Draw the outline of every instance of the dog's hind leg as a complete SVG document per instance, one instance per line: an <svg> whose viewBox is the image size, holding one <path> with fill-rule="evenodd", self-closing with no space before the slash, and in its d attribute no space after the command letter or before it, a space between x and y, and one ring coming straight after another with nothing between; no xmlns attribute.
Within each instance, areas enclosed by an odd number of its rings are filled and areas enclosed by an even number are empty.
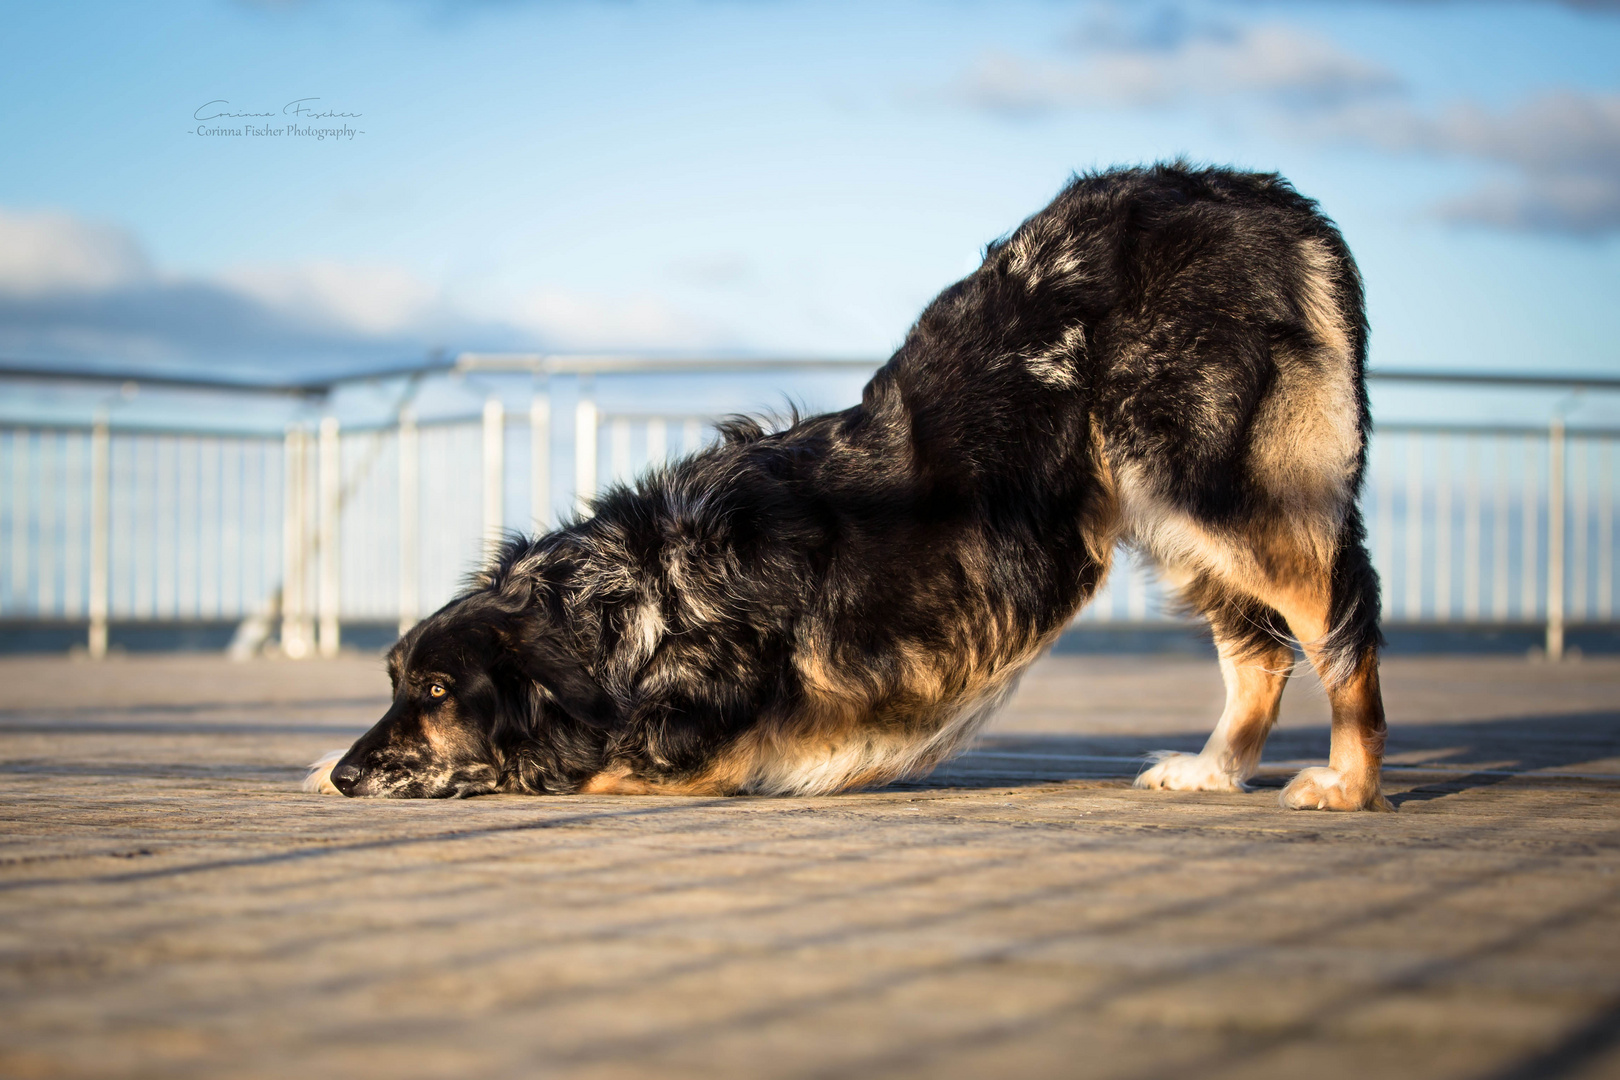
<svg viewBox="0 0 1620 1080"><path fill-rule="evenodd" d="M1259 764L1264 743L1277 718L1280 698L1295 658L1285 622L1276 611L1246 597L1233 594L1204 577L1186 592L1188 601L1203 610L1212 626L1226 690L1226 701L1221 717L1201 752L1195 755L1163 750L1152 755L1157 762L1138 776L1134 786L1150 789L1177 790L1242 791Z"/></svg>
<svg viewBox="0 0 1620 1080"><path fill-rule="evenodd" d="M1359 512L1347 506L1336 532L1302 530L1288 518L1261 519L1234 530L1214 530L1180 514L1139 515L1136 534L1165 564L1202 566L1189 599L1205 611L1259 612L1254 625L1279 631L1284 623L1321 676L1333 710L1330 765L1303 770L1282 792L1283 806L1300 809L1392 809L1380 790L1385 723L1378 678L1378 583L1364 546ZM1271 680L1266 671L1285 667L1281 647L1258 668L1231 661L1228 711L1205 753L1143 774L1140 786L1200 786L1168 781L1188 779L1222 751L1221 742L1246 737L1254 742L1254 754L1270 723L1283 679ZM1215 622L1218 638L1234 633L1239 623L1224 615ZM1203 594L1248 599L1251 608L1232 598L1221 606L1201 602L1200 581Z"/></svg>
<svg viewBox="0 0 1620 1080"><path fill-rule="evenodd" d="M1266 600L1281 612L1320 676L1331 702L1332 724L1329 766L1307 768L1292 779L1281 795L1282 806L1296 809L1381 810L1394 809L1381 793L1381 767L1387 730L1378 675L1379 607L1377 579L1364 546L1359 513L1352 507L1339 537L1331 573L1313 572L1265 584Z"/></svg>
<svg viewBox="0 0 1620 1080"><path fill-rule="evenodd" d="M1329 766L1307 768L1295 776L1284 789L1280 800L1283 806L1294 809L1369 810L1390 810L1395 809L1381 793L1381 767L1386 731L1375 653L1363 656L1349 677L1328 692L1332 707L1332 737Z"/></svg>

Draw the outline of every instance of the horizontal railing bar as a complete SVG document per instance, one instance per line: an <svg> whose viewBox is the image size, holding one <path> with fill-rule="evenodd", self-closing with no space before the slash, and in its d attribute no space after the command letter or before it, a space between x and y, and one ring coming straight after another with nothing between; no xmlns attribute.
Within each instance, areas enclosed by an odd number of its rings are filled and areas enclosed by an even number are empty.
<svg viewBox="0 0 1620 1080"><path fill-rule="evenodd" d="M875 370L886 361L867 358L819 358L679 357L660 359L626 356L556 356L541 354L494 354L464 353L457 357L454 367L457 371L507 372L558 375L611 374L647 374L755 371L766 374L782 371L832 371Z"/></svg>
<svg viewBox="0 0 1620 1080"><path fill-rule="evenodd" d="M1546 622L1463 620L1446 622L1381 619L1380 627L1404 631L1430 631L1464 636L1503 633L1541 634ZM1208 624L1200 618L1151 617L1100 621L1077 616L1065 626L1069 629L1091 633L1114 632L1204 630ZM137 627L211 626L240 624L243 616L223 615L217 618L202 618L178 614L173 616L115 617L109 619L109 625L115 627ZM9 613L0 617L0 633L33 628L78 630L88 626L88 618L52 616L46 617L16 616ZM1620 632L1620 621L1565 622L1566 630L1571 633ZM344 624L368 627L395 626L396 620L385 615L363 615L344 618Z"/></svg>
<svg viewBox="0 0 1620 1080"><path fill-rule="evenodd" d="M316 397L326 396L337 381L302 383L270 383L208 378L199 376L165 375L131 371L114 371L102 372L0 364L0 377L28 381L59 381L115 384L150 385L171 388L283 396Z"/></svg>
<svg viewBox="0 0 1620 1080"><path fill-rule="evenodd" d="M285 436L285 428L237 429L148 425L140 422L120 422L109 420L108 427L113 434L242 439L260 440L279 443ZM87 433L94 429L92 424L49 421L15 423L0 419L0 431L23 431ZM416 419L416 427L422 428L476 424L481 421L481 413L471 413ZM341 427L344 435L397 431L398 423L391 419L383 422L350 423ZM527 426L527 417L507 417L508 425ZM300 424L305 430L314 431L317 425L314 417Z"/></svg>
<svg viewBox="0 0 1620 1080"><path fill-rule="evenodd" d="M651 412L601 412L600 417L603 423L616 419L639 421L658 419L682 422L691 421L710 423L733 414L725 412L711 413ZM431 418L417 418L415 422L419 429L448 426L482 424L483 413L468 413ZM377 423L354 423L343 426L343 434L364 434L397 430L397 424L392 421ZM506 428L523 428L531 426L531 417L525 412L514 410L505 414L502 421Z"/></svg>
<svg viewBox="0 0 1620 1080"><path fill-rule="evenodd" d="M1442 632L1452 631L1469 632L1478 630L1538 633L1545 628L1545 618L1540 618L1533 620L1515 619L1496 621L1482 615L1473 620L1458 619L1450 620L1429 618L1407 619L1393 616L1380 618L1380 625L1387 628ZM1587 631L1620 629L1620 621L1608 620L1590 620L1582 622L1566 620L1564 624L1568 629Z"/></svg>
<svg viewBox="0 0 1620 1080"><path fill-rule="evenodd" d="M1388 381L1442 383L1457 385L1469 384L1500 387L1537 387L1553 389L1592 389L1606 391L1620 391L1620 377L1594 376L1575 374L1546 375L1526 373L1468 373L1437 371L1381 369L1366 371L1366 379L1377 381Z"/></svg>
<svg viewBox="0 0 1620 1080"><path fill-rule="evenodd" d="M173 388L320 397L343 385L395 378L471 371L569 375L704 372L850 371L877 369L885 360L867 357L651 357L627 355L558 355L538 353L466 353L459 354L453 362L439 362L353 372L329 378L292 382L271 382L156 373L134 369L58 369L36 364L0 363L0 377L30 380L146 384ZM1620 377L1581 374L1497 373L1380 369L1366 372L1368 380L1501 387L1527 387L1620 391Z"/></svg>
<svg viewBox="0 0 1620 1080"><path fill-rule="evenodd" d="M613 420L626 420L636 422L644 422L657 419L682 422L694 421L709 424L734 416L757 417L754 413L733 410L728 412L665 412L653 410L643 410L607 411L600 412L601 421L605 424Z"/></svg>
<svg viewBox="0 0 1620 1080"><path fill-rule="evenodd" d="M162 437L209 438L241 440L255 440L280 443L284 434L282 429L268 430L264 429L152 426L135 423L108 423L108 429L112 434L129 435L146 435ZM46 421L19 423L0 420L0 431L21 431L65 433L88 433L95 429L93 424ZM315 429L312 422L309 427Z"/></svg>
<svg viewBox="0 0 1620 1080"><path fill-rule="evenodd" d="M1435 424L1426 423L1380 423L1374 425L1374 435L1402 435L1423 434L1465 436L1547 437L1548 427L1534 425ZM112 432L122 434L278 440L283 437L284 429L206 427L157 425L111 419L108 426ZM603 422L620 419L642 422L654 419L711 423L731 415L758 416L749 410L724 410L713 412L665 412L652 409L602 412ZM90 432L93 424L46 420L18 423L0 419L0 430ZM419 428L481 423L481 412L416 419ZM1620 427L1566 427L1565 437L1620 439ZM344 434L364 434L396 430L397 422L390 420L381 422L357 422L344 424ZM527 415L515 411L504 419L507 426L522 427L529 423ZM313 431L313 418L306 425Z"/></svg>
<svg viewBox="0 0 1620 1080"><path fill-rule="evenodd" d="M1510 425L1419 423L1382 423L1374 422L1374 434L1432 434L1455 435L1510 436L1536 436L1547 438L1549 431L1548 425ZM1571 427L1564 428L1566 436L1609 438L1620 437L1620 428L1602 427Z"/></svg>

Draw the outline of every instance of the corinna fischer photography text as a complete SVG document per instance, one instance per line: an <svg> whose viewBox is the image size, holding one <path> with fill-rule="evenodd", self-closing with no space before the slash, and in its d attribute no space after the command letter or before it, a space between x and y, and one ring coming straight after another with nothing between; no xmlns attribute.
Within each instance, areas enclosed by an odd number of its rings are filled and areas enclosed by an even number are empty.
<svg viewBox="0 0 1620 1080"><path fill-rule="evenodd" d="M311 138L317 141L336 140L351 140L366 133L346 122L361 117L363 113L328 107L317 97L292 99L278 109L245 108L236 106L228 99L211 99L195 109L191 117L197 124L186 133L201 137L250 138Z"/></svg>

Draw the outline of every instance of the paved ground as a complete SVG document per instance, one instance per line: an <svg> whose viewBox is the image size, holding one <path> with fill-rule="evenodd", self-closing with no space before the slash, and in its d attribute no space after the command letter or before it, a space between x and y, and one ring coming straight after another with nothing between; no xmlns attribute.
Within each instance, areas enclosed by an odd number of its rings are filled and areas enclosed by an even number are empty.
<svg viewBox="0 0 1620 1080"><path fill-rule="evenodd" d="M979 751L922 784L851 796L805 799L487 798L457 803L367 803L299 793L300 763L347 740L380 714L385 681L375 660L245 664L181 658L107 661L0 660L0 1076L14 1077L835 1077L1620 1077L1620 662L1549 666L1511 660L1391 661L1386 670L1398 815L1293 814L1275 808L1275 787L1248 795L1162 795L1126 787L1143 750L1198 746L1220 703L1214 665L1173 659L1067 658L1045 661ZM1303 679L1290 689L1270 760L1303 761L1326 754L1322 695Z"/></svg>

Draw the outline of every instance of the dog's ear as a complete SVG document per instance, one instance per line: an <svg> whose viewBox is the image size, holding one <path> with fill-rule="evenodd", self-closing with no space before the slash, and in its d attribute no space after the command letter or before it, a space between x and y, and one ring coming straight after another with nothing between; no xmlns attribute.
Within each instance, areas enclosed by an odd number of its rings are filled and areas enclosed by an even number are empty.
<svg viewBox="0 0 1620 1080"><path fill-rule="evenodd" d="M590 673L578 653L564 644L555 632L535 628L532 624L524 631L511 636L508 643L517 665L524 675L540 685L566 714L583 725L600 728L609 728L617 725L618 709L612 698Z"/></svg>

